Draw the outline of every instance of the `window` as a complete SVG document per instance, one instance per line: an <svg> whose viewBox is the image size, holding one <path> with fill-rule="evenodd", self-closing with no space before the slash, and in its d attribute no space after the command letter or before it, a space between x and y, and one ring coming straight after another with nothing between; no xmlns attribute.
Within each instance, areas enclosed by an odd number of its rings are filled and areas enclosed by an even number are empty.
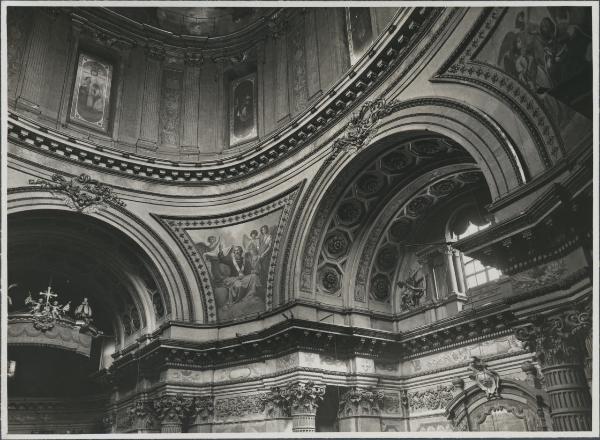
<svg viewBox="0 0 600 440"><path fill-rule="evenodd" d="M488 266L484 266L480 261L467 256L463 254L461 254L465 279L465 281L467 288L471 288L482 285L488 282L498 279L502 274L498 269ZM456 239L462 239L489 227L490 223L478 226L469 221L467 229L461 235L455 235Z"/></svg>

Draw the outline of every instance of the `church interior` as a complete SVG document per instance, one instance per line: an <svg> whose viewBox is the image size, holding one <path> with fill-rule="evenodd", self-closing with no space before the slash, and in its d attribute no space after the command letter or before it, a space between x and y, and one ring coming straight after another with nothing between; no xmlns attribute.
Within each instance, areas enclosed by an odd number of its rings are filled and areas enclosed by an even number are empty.
<svg viewBox="0 0 600 440"><path fill-rule="evenodd" d="M2 134L6 152L6 303L7 427L9 434L245 433L426 433L460 431L592 431L593 382L593 93L592 6L430 7L246 7L130 7L6 7L7 131Z"/></svg>

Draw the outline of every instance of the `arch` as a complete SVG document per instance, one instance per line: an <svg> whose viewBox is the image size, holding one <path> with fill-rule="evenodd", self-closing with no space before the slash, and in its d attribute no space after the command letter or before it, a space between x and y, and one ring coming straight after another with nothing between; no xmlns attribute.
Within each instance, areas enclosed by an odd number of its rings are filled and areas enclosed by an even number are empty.
<svg viewBox="0 0 600 440"><path fill-rule="evenodd" d="M446 416L456 431L479 431L479 427L494 411L501 411L512 414L515 418L523 420L524 427L529 431L546 431L550 425L549 406L544 392L519 381L502 378L500 384L498 397L488 398L483 390L477 385L473 385L460 393L446 406Z"/></svg>
<svg viewBox="0 0 600 440"><path fill-rule="evenodd" d="M444 137L461 146L470 155L485 178L493 201L527 182L530 177L530 169L537 170L544 168L537 158L522 155L508 134L488 115L457 100L424 97L401 102L395 101L384 103L379 118L368 131L368 139L364 145L359 144L360 151L356 154L348 150L322 165L300 202L299 209L308 208L298 214L293 229L292 243L286 260L288 269L287 276L288 282L284 289L293 292L309 291L303 286L312 275L306 269L307 261L312 264L317 248L323 240L322 235L327 223L323 211L332 210L331 201L353 172L371 154L389 147L400 139L420 134Z"/></svg>
<svg viewBox="0 0 600 440"><path fill-rule="evenodd" d="M125 237L134 244L149 263L161 290L164 294L163 300L166 307L166 319L177 320L202 320L203 311L200 299L192 296L187 282L180 267L174 256L164 241L147 225L140 219L124 208L111 205L103 205L87 211L82 215L89 216L116 233L117 236ZM7 215L45 211L65 212L74 213L72 209L68 207L58 191L53 192L45 189L28 187L9 188L7 202ZM144 298L139 298L140 303L144 305L149 333L155 330L156 322L149 312L154 306Z"/></svg>

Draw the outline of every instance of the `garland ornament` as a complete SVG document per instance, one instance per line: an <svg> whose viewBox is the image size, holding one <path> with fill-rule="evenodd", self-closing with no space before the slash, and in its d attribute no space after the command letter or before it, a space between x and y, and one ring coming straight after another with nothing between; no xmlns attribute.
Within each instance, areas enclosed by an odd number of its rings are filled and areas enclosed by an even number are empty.
<svg viewBox="0 0 600 440"><path fill-rule="evenodd" d="M43 179L33 179L29 180L29 184L38 186L44 189L61 192L68 196L68 205L72 208L80 212L89 207L111 205L119 207L125 207L125 203L120 198L114 194L112 189L96 180L92 179L88 174L82 174L69 180L58 174L52 174L51 180Z"/></svg>
<svg viewBox="0 0 600 440"><path fill-rule="evenodd" d="M344 129L344 134L333 142L331 155L326 159L326 163L331 163L341 152L346 151L356 152L366 145L371 138L377 133L375 126L382 118L391 114L400 104L398 100L387 101L383 98L379 98L375 100L365 102L361 107L358 112L353 113L349 122Z"/></svg>

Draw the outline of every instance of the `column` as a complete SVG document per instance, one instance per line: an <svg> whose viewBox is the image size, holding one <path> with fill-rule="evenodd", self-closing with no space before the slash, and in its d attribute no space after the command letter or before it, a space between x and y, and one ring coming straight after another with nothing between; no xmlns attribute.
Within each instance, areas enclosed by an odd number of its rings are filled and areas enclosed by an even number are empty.
<svg viewBox="0 0 600 440"><path fill-rule="evenodd" d="M446 257L447 271L451 289L451 294L455 296L458 292L458 289L456 276L454 268L453 257L453 250L451 246L446 246L443 251Z"/></svg>
<svg viewBox="0 0 600 440"><path fill-rule="evenodd" d="M354 388L341 395L338 416L339 428L340 432L377 432L381 431L381 422L380 417L383 404L384 392L373 389Z"/></svg>
<svg viewBox="0 0 600 440"><path fill-rule="evenodd" d="M452 249L452 258L454 271L458 286L458 292L466 295L466 291L465 278L463 273L463 269L462 262L460 256L460 252L456 249Z"/></svg>
<svg viewBox="0 0 600 440"><path fill-rule="evenodd" d="M186 417L189 410L192 404L192 400L189 398L185 398L180 394L175 395L164 395L158 398L154 402L154 407L155 413L160 423L161 429L160 433L181 433L182 431L183 421Z"/></svg>
<svg viewBox="0 0 600 440"><path fill-rule="evenodd" d="M531 324L516 330L516 337L523 342L525 348L535 353L545 379L545 383L549 398L553 428L556 431L586 431L591 430L591 399L584 368L585 354L585 340L592 324L591 301L589 305L566 310L547 316L538 316Z"/></svg>
<svg viewBox="0 0 600 440"><path fill-rule="evenodd" d="M316 411L318 406L318 402L323 399L325 391L325 386L317 385L310 381L303 383L298 381L290 384L282 391L282 395L289 404L290 411L292 418L293 432L316 432L315 423Z"/></svg>
<svg viewBox="0 0 600 440"><path fill-rule="evenodd" d="M212 425L214 414L213 396L203 396L201 397L194 397L190 410L191 420L188 432L199 433L210 433L212 430Z"/></svg>

